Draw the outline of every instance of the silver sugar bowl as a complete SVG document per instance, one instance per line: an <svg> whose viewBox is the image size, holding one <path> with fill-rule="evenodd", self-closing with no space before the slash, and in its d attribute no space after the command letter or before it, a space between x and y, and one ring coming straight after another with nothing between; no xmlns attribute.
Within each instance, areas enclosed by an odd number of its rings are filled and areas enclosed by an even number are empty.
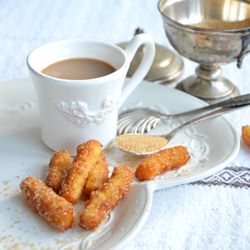
<svg viewBox="0 0 250 250"><path fill-rule="evenodd" d="M227 64L236 61L239 68L242 66L243 58L250 50L250 0L159 0L158 7L162 17L165 31L168 38L173 47L183 56L199 64L196 70L196 74L187 78L179 83L178 88L198 97L210 102L228 98L239 94L237 87L228 79L222 76L222 70L220 65Z"/></svg>

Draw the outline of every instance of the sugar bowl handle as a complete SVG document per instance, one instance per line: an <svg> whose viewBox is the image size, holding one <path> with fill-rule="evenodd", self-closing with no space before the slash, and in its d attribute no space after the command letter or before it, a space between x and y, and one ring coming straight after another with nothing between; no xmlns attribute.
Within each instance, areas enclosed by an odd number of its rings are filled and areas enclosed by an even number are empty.
<svg viewBox="0 0 250 250"><path fill-rule="evenodd" d="M240 39L242 39L242 48L240 53L238 57L237 58L237 67L240 68L242 67L244 57L249 53L250 53L250 33L249 34L244 36ZM248 31L250 32L250 30Z"/></svg>

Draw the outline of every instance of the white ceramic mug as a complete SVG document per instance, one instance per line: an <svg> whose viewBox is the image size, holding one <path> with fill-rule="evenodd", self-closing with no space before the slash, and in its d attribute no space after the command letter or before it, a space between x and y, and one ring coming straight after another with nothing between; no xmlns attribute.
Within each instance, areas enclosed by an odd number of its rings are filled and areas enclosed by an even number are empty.
<svg viewBox="0 0 250 250"><path fill-rule="evenodd" d="M75 154L77 146L87 140L92 139L96 139L100 141L104 147L116 136L118 113L119 108L128 96L136 87L140 83L147 73L152 63L154 56L154 44L150 35L146 34L141 34L136 36L129 42L128 47L124 50L115 45L98 41L74 40L65 40L46 44L34 50L28 55L27 62L30 73L35 86L38 98L40 113L41 132L44 143L53 150L67 149L73 154ZM113 66L116 70L112 73L101 77L84 80L68 80L52 77L43 73L42 70L53 63L70 58L92 58L104 61ZM145 55L141 63L132 77L124 84L126 75L131 61L141 44L145 46Z"/></svg>

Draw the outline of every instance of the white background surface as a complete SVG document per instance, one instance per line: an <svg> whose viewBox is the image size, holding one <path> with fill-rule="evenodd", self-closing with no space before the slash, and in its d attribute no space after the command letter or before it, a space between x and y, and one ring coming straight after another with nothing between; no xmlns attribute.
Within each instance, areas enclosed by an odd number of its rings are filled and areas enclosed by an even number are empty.
<svg viewBox="0 0 250 250"><path fill-rule="evenodd" d="M170 46L165 36L160 15L157 9L157 0L128 0L124 1L110 0L100 0L96 1L86 0L61 1L49 0L21 0L17 1L13 0L6 1L0 0L0 80L28 77L28 73L26 65L26 57L29 51L43 43L61 39L74 38L99 39L116 43L129 40L138 26L151 33L156 42ZM144 227L134 239L128 243L124 249L140 249L145 250L178 249L250 249L250 189L243 189L219 186L185 185L161 191L155 193L151 213ZM245 61L245 65L242 70L238 70L234 63L224 67L224 74L239 87L242 93L250 92L250 56ZM250 109L248 108L227 117L233 124L239 133L243 124L250 124ZM250 150L242 145L239 155L229 166L250 167ZM185 60L185 68L184 77L193 73L194 64Z"/></svg>

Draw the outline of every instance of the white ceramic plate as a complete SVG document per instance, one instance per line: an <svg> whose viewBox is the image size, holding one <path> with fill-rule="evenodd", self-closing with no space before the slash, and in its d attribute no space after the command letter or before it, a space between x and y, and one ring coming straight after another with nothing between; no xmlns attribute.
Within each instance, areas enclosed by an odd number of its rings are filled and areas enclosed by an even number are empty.
<svg viewBox="0 0 250 250"><path fill-rule="evenodd" d="M38 114L36 98L33 86L29 80L17 80L0 82L0 220L0 249L81 249L111 249L120 247L142 227L149 213L151 207L153 191L157 189L164 188L189 182L205 177L221 169L235 157L239 148L239 139L236 133L229 123L223 118L217 118L187 130L172 141L170 146L181 144L187 146L192 156L190 162L184 167L177 171L172 171L159 177L155 181L140 183L135 181L130 191L126 197L112 213L109 219L101 225L99 229L93 232L86 231L77 226L77 220L73 228L63 233L56 232L26 206L20 196L19 184L26 176L35 176L44 180L52 152L41 142L38 119ZM171 113L183 111L204 105L200 100L176 90L153 84L143 82L137 90L133 93L125 104L123 109L135 106L147 106ZM114 149L108 152L108 158L111 165L127 163L134 168L140 159L128 156ZM154 131L154 133L161 133L177 125L181 121L176 121L168 124L164 124ZM81 209L83 204L79 204L76 209Z"/></svg>

